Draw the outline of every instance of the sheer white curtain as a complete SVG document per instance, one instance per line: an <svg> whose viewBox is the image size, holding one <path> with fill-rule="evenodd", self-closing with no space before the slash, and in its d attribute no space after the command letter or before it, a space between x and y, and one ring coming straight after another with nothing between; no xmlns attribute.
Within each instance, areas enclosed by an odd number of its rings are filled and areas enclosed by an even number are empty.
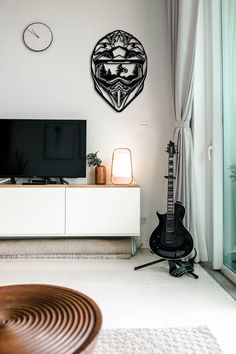
<svg viewBox="0 0 236 354"><path fill-rule="evenodd" d="M193 115L193 78L196 38L197 21L198 15L199 0L168 0L167 4L170 45L171 69L171 78L175 127L173 140L178 147L178 152L176 156L176 200L182 202L186 209L186 214L184 220L184 224L194 238L194 245L198 252L198 256L197 260L206 261L207 257L205 238L201 233L197 215L198 204L194 187L194 181L193 150L193 143L191 126L191 122Z"/></svg>

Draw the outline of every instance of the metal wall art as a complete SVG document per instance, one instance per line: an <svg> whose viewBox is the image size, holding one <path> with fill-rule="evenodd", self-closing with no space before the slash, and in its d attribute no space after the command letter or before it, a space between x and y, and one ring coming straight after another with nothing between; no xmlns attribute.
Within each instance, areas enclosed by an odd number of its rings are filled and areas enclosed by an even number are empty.
<svg viewBox="0 0 236 354"><path fill-rule="evenodd" d="M96 45L91 58L92 75L97 92L117 111L120 112L138 96L143 89L147 71L147 59L145 51L141 43L133 35L121 30L116 30L103 37Z"/></svg>

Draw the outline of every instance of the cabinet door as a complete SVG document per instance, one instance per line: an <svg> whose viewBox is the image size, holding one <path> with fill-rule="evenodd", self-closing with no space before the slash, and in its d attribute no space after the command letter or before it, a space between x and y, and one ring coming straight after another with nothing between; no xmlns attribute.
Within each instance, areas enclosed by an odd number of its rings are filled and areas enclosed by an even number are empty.
<svg viewBox="0 0 236 354"><path fill-rule="evenodd" d="M140 188L130 187L132 188L105 187L95 188L68 188L66 191L66 232L68 235L89 236L140 236Z"/></svg>
<svg viewBox="0 0 236 354"><path fill-rule="evenodd" d="M63 234L65 230L65 188L42 188L38 187L32 188L17 187L13 188L0 188L0 235L3 236L13 235L20 236L27 236L55 234Z"/></svg>

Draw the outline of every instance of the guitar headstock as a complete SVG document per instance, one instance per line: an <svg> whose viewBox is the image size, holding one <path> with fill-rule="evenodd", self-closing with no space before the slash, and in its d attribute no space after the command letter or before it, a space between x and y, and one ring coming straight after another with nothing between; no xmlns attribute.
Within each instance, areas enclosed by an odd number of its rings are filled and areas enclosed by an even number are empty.
<svg viewBox="0 0 236 354"><path fill-rule="evenodd" d="M177 149L174 143L175 142L169 141L169 144L167 146L167 150L165 151L169 153L169 157L173 157L174 155L177 151Z"/></svg>

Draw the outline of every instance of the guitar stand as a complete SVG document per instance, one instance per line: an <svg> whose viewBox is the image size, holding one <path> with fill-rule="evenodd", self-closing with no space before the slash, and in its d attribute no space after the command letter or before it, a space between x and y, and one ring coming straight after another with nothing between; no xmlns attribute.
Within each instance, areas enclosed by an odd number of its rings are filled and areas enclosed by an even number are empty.
<svg viewBox="0 0 236 354"><path fill-rule="evenodd" d="M164 261L167 259L161 259L154 261L144 264L143 264L139 266L134 267L134 270L136 270L146 267L159 263Z"/></svg>
<svg viewBox="0 0 236 354"><path fill-rule="evenodd" d="M168 261L169 267L169 274L175 277L180 277L185 274L188 274L198 280L199 276L194 273L194 258L195 260L197 253L195 249L195 255L187 261L175 260L170 260L162 258L158 260L154 261L134 267L134 270L136 270L149 266L165 261Z"/></svg>

